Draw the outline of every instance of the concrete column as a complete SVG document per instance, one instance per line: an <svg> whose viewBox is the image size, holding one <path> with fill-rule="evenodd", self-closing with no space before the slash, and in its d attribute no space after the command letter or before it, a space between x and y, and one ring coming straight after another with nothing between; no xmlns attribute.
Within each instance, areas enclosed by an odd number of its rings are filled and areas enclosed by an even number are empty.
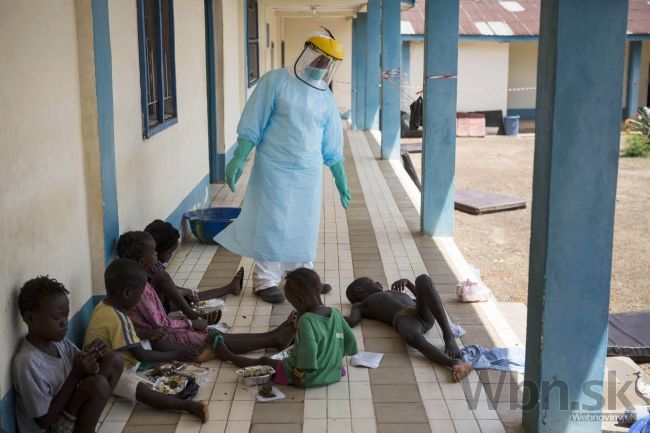
<svg viewBox="0 0 650 433"><path fill-rule="evenodd" d="M358 57L360 57L358 27L359 27L358 20L356 18L352 20L352 42L351 65L351 89L352 93L351 100L351 117L350 121L351 129L357 129L358 109L358 104L357 100L358 96L358 88L361 83L358 74Z"/></svg>
<svg viewBox="0 0 650 433"><path fill-rule="evenodd" d="M400 154L400 80L401 52L400 47L401 41L400 22L400 0L383 0L381 7L381 23L382 37L381 44L382 48L381 53L382 84L381 91L381 128L382 134L381 153L382 159L398 159Z"/></svg>
<svg viewBox="0 0 650 433"><path fill-rule="evenodd" d="M406 84L410 84L411 80L410 79L410 53L411 41L402 41L401 46L402 51L401 64L401 71L402 85Z"/></svg>
<svg viewBox="0 0 650 433"><path fill-rule="evenodd" d="M597 418L603 408L594 396L603 395L603 378L607 341L613 230L619 147L626 29L628 12L627 1L592 0L586 8L583 3L563 0L545 0L541 5L541 18L538 63L537 103L529 277L526 364L523 421L527 433L601 433L601 423Z"/></svg>
<svg viewBox="0 0 650 433"><path fill-rule="evenodd" d="M366 60L365 91L365 129L379 129L379 113L380 79L381 71L380 67L381 41L381 0L369 0L368 4L366 37L367 45L365 51Z"/></svg>
<svg viewBox="0 0 650 433"><path fill-rule="evenodd" d="M639 105L638 101L639 97L639 84L641 63L642 43L641 41L629 41L628 62L627 78L626 101L626 118L635 118L637 110Z"/></svg>
<svg viewBox="0 0 650 433"><path fill-rule="evenodd" d="M425 234L436 236L453 236L456 123L458 44L459 0L427 1L425 12L425 45L423 135L422 180L421 228Z"/></svg>

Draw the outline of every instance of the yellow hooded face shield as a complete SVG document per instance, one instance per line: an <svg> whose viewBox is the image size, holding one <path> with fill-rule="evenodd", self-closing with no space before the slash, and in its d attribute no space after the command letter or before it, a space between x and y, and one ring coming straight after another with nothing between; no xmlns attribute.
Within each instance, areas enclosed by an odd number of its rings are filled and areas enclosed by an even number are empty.
<svg viewBox="0 0 650 433"><path fill-rule="evenodd" d="M344 57L343 49L329 32L329 36L321 35L310 37L306 42L303 50L294 64L294 72L296 77L308 85L319 90L326 90L333 78L335 73Z"/></svg>

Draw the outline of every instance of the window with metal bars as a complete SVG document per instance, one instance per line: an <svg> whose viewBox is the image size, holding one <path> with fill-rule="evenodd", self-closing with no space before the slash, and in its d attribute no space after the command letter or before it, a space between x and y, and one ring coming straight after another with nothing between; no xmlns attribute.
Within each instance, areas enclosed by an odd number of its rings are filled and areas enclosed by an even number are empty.
<svg viewBox="0 0 650 433"><path fill-rule="evenodd" d="M247 0L247 60L248 82L248 87L254 86L259 77L259 44L258 21L258 0Z"/></svg>
<svg viewBox="0 0 650 433"><path fill-rule="evenodd" d="M177 122L177 110L174 39L173 0L136 0L138 9L138 23L140 58L141 94L143 125L143 134L146 139Z"/></svg>

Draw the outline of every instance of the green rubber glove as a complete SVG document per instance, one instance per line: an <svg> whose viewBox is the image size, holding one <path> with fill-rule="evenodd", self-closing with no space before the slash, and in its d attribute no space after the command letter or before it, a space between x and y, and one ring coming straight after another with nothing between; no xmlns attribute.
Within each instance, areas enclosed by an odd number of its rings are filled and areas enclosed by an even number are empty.
<svg viewBox="0 0 650 433"><path fill-rule="evenodd" d="M237 143L237 147L232 158L226 167L225 179L232 192L236 192L236 184L243 172L243 168L247 158L254 146L254 144L247 140L238 137Z"/></svg>
<svg viewBox="0 0 650 433"><path fill-rule="evenodd" d="M351 198L350 190L349 190L343 161L341 161L329 167L335 180L335 183L340 195L341 205L342 203L343 208L347 209Z"/></svg>

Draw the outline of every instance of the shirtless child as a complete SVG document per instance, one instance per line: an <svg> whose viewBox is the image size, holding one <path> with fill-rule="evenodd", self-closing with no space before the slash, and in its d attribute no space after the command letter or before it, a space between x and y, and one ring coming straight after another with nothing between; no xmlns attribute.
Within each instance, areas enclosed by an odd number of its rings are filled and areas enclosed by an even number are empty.
<svg viewBox="0 0 650 433"><path fill-rule="evenodd" d="M441 300L435 288L431 279L428 275L420 275L416 280L415 285L406 279L396 281L391 287L391 291L383 291L381 284L366 277L358 278L349 285L345 293L352 306L350 316L345 318L351 327L358 325L363 318L377 320L393 326L403 341L418 350L431 361L450 368L453 381L458 383L472 371L472 365L460 361L461 353L455 341ZM436 321L442 331L445 344L444 352L427 341L424 335L428 330L432 328ZM415 296L415 301L403 291L406 286Z"/></svg>

